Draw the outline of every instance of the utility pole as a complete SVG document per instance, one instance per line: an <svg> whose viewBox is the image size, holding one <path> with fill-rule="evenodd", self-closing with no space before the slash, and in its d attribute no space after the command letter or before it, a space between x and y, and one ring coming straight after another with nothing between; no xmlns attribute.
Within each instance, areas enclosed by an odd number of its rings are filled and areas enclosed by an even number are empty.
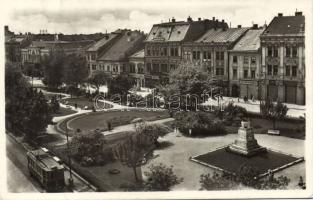
<svg viewBox="0 0 313 200"><path fill-rule="evenodd" d="M69 188L72 188L73 186L72 170L71 162L70 153L69 154L70 150L69 145L68 132L68 128L66 123L66 130L67 146L67 153L69 165L69 168L70 176L68 180Z"/></svg>

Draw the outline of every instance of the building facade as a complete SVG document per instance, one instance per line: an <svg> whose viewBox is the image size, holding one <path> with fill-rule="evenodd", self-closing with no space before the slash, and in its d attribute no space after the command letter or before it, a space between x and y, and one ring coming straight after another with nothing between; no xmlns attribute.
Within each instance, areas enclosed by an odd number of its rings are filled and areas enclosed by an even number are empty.
<svg viewBox="0 0 313 200"><path fill-rule="evenodd" d="M90 74L94 73L98 71L103 71L112 75L112 76L116 76L123 73L129 73L130 69L129 68L129 57L137 51L143 48L143 40L146 38L143 32L124 29L125 30L118 30L112 33L102 40L101 40L94 45L87 49L87 61L89 64L89 70Z"/></svg>
<svg viewBox="0 0 313 200"><path fill-rule="evenodd" d="M243 37L239 40L231 50L229 50L229 85L230 95L233 97L239 97L243 98L246 97L256 99L260 99L261 95L259 90L260 84L261 84L259 80L261 72L261 58L260 35L263 33L264 29L262 26L260 29L256 23L251 29L247 31Z"/></svg>
<svg viewBox="0 0 313 200"><path fill-rule="evenodd" d="M144 49L141 49L129 57L129 75L135 79L136 87L140 88L141 87L146 87L145 81L145 77L146 71L144 61Z"/></svg>
<svg viewBox="0 0 313 200"><path fill-rule="evenodd" d="M212 79L219 80L221 87L222 85L224 95L229 95L229 56L228 51L233 48L235 44L248 30L248 28L241 28L240 26L237 28L214 28L209 30L205 33L198 39L196 41L183 43L183 62L192 62L196 66L202 67L210 76Z"/></svg>
<svg viewBox="0 0 313 200"><path fill-rule="evenodd" d="M302 14L302 12L296 12L294 16L284 16L280 13L273 19L261 36L262 60L262 73L261 82L262 80L261 95L262 99L268 98L276 101L304 105L305 103L305 57L304 53L305 47L305 18Z"/></svg>
<svg viewBox="0 0 313 200"><path fill-rule="evenodd" d="M227 24L223 21L219 21L214 18L211 20L198 18L198 21L193 21L191 17L188 17L186 22L184 21L177 21L173 18L169 23L154 24L145 42L145 58L146 74L145 81L148 85L153 86L157 82L167 81L169 71L176 68L182 61L183 56L183 52L182 48L184 43L194 41L200 37L208 30L214 28L228 28Z"/></svg>

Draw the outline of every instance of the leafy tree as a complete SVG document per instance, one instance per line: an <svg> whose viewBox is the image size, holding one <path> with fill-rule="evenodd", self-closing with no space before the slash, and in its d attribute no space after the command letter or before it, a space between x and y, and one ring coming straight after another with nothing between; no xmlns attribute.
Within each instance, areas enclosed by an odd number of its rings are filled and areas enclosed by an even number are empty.
<svg viewBox="0 0 313 200"><path fill-rule="evenodd" d="M258 169L252 166L244 164L242 164L239 168L237 173L237 177L238 181L245 185L250 186L256 186L258 180L257 178L259 173Z"/></svg>
<svg viewBox="0 0 313 200"><path fill-rule="evenodd" d="M203 94L210 94L210 90L214 91L214 95L220 88L218 82L210 78L207 72L202 68L193 64L188 63L186 64L182 64L174 70L170 71L169 76L169 80L168 84L159 85L158 88L159 92L165 97L165 101L166 103L170 101L170 97L174 95L178 95L181 101L180 105L185 108L185 104L188 103L192 109L196 108L195 107L195 101L190 99L187 103L186 100L185 95L191 95L197 98L198 103L203 102Z"/></svg>
<svg viewBox="0 0 313 200"><path fill-rule="evenodd" d="M161 163L158 165L152 165L148 167L149 171L144 174L147 176L147 180L144 181L144 189L148 191L169 191L171 187L180 183L183 182L183 178L179 178L175 175L173 171L173 167L168 167Z"/></svg>
<svg viewBox="0 0 313 200"><path fill-rule="evenodd" d="M288 110L287 106L280 102L277 102L275 105L272 100L266 99L265 101L261 101L260 104L260 113L266 118L272 121L273 125L273 129L276 129L276 120L281 119L283 119L286 115Z"/></svg>
<svg viewBox="0 0 313 200"><path fill-rule="evenodd" d="M115 158L125 165L133 169L136 182L140 180L137 173L137 168L144 164L150 160L153 154L153 150L154 150L156 146L155 144L158 136L156 135L161 134L157 129L156 126L146 125L136 127L136 128L134 133L130 133L128 137L123 141L116 145L113 149L113 153Z"/></svg>
<svg viewBox="0 0 313 200"><path fill-rule="evenodd" d="M69 86L71 86L76 89L78 86L78 84L82 83L87 78L88 74L88 70L86 61L84 57L79 55L73 54L66 56L66 61L64 64L63 69L64 73L63 78L63 82L67 84ZM71 96L73 91L72 89Z"/></svg>
<svg viewBox="0 0 313 200"><path fill-rule="evenodd" d="M105 163L113 160L113 157L111 149L101 133L97 131L90 131L92 132L84 133L85 132L80 133L76 133L72 140L70 144L73 150L72 152L75 159L79 161L82 165L86 166L97 165L101 165L105 164Z"/></svg>
<svg viewBox="0 0 313 200"><path fill-rule="evenodd" d="M183 134L188 135L190 134L189 130L191 130L191 136L201 136L220 135L225 134L227 133L224 127L219 121L213 121L211 115L210 117L210 113L203 112L203 111L196 112L190 111L192 112L179 112L174 115L175 121L175 125Z"/></svg>
<svg viewBox="0 0 313 200"><path fill-rule="evenodd" d="M100 86L104 85L108 85L108 81L109 83L111 79L111 75L102 71L97 71L93 72L93 74L88 78L88 82L96 87L97 91L98 93L99 91Z"/></svg>
<svg viewBox="0 0 313 200"><path fill-rule="evenodd" d="M5 79L6 99L6 116L7 128L11 129L14 131L17 129L21 130L27 135L25 135L27 139L35 139L39 133L45 129L47 125L51 122L51 118L49 106L44 96L41 92L37 92L37 90L32 89L27 81L23 76L21 70L16 66L6 63Z"/></svg>
<svg viewBox="0 0 313 200"><path fill-rule="evenodd" d="M238 184L235 181L231 180L223 174L221 175L215 172L214 172L212 176L211 177L210 173L206 174L202 174L200 177L200 182L201 186L200 190L228 190L232 188Z"/></svg>
<svg viewBox="0 0 313 200"><path fill-rule="evenodd" d="M60 105L58 100L57 100L56 96L53 96L51 99L50 106L53 113L57 113L60 109Z"/></svg>
<svg viewBox="0 0 313 200"><path fill-rule="evenodd" d="M42 64L44 68L44 80L43 82L49 87L53 89L57 89L58 87L62 85L63 78L64 72L64 65L66 61L66 55L61 51L54 51L49 55L44 57L42 61Z"/></svg>
<svg viewBox="0 0 313 200"><path fill-rule="evenodd" d="M227 125L228 122L230 126L233 121L240 121L244 119L247 115L247 110L244 108L240 106L234 105L231 101L224 109L223 111L219 109L215 111L215 115L221 119L223 119Z"/></svg>
<svg viewBox="0 0 313 200"><path fill-rule="evenodd" d="M109 96L115 95L117 94L121 95L122 99L125 99L126 101L126 95L129 94L129 90L133 87L134 83L135 83L133 78L131 78L125 75L118 75L117 77L113 78L108 86L108 92Z"/></svg>

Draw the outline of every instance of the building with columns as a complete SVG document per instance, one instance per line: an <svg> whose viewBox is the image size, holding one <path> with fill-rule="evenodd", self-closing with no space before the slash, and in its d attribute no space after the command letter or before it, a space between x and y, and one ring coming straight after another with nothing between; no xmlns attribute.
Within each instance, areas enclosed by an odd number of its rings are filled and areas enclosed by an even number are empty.
<svg viewBox="0 0 313 200"><path fill-rule="evenodd" d="M142 87L146 87L145 80L145 73L144 56L144 49L141 49L129 57L129 75L135 79L136 86L139 88Z"/></svg>
<svg viewBox="0 0 313 200"><path fill-rule="evenodd" d="M294 16L283 16L282 12L275 17L273 19L265 30L261 35L262 60L261 65L262 66L260 79L261 83L260 92L262 99L269 98L275 101L279 100L283 102L304 105L305 103L305 57L304 53L305 47L305 18L302 14L302 12L296 12Z"/></svg>
<svg viewBox="0 0 313 200"><path fill-rule="evenodd" d="M259 99L260 97L259 89L260 85L260 81L259 81L261 70L261 48L260 35L263 33L264 29L263 27L259 28L257 24L254 24L252 28L246 32L244 36L239 40L231 50L229 50L229 77L230 85L229 83L230 95L233 97L239 97L244 98L245 96L249 98L254 97L254 99Z"/></svg>

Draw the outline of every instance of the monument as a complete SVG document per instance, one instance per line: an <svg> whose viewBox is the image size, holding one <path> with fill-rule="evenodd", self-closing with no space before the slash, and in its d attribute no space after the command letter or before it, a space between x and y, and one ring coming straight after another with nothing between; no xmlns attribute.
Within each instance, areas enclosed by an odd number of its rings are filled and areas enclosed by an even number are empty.
<svg viewBox="0 0 313 200"><path fill-rule="evenodd" d="M258 153L265 152L266 152L266 148L265 147L261 147L257 142L258 141L254 138L254 134L251 125L250 127L250 122L246 121L242 121L241 124L241 126L238 131L238 137L235 141L234 143L233 143L228 146L228 150L231 152L250 157Z"/></svg>

